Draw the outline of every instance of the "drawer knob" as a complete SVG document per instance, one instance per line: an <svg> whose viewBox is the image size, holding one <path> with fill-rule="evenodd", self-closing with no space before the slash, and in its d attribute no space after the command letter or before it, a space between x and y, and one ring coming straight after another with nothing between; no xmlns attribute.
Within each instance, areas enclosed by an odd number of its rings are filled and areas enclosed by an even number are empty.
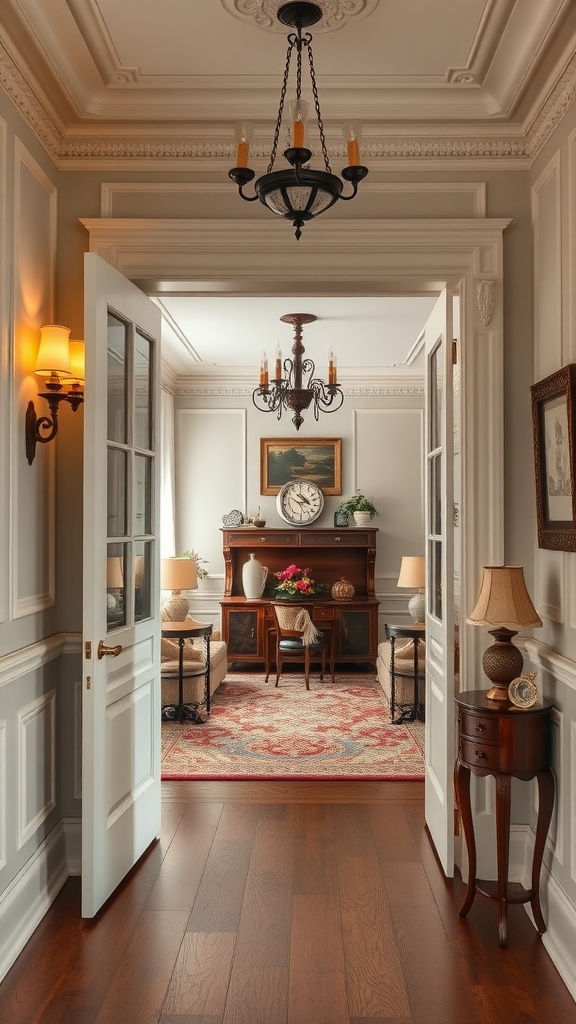
<svg viewBox="0 0 576 1024"><path fill-rule="evenodd" d="M475 727L475 731L479 733L483 732L486 730L486 726L482 723L478 723Z"/></svg>
<svg viewBox="0 0 576 1024"><path fill-rule="evenodd" d="M261 542L265 542L266 538L261 536L260 538L259 536L259 541Z"/></svg>
<svg viewBox="0 0 576 1024"><path fill-rule="evenodd" d="M334 541L337 542L339 542L341 539L341 537L339 536L335 537L334 536Z"/></svg>
<svg viewBox="0 0 576 1024"><path fill-rule="evenodd" d="M486 755L487 756L485 752L481 750L475 750L475 755L478 760L481 760L486 759Z"/></svg>

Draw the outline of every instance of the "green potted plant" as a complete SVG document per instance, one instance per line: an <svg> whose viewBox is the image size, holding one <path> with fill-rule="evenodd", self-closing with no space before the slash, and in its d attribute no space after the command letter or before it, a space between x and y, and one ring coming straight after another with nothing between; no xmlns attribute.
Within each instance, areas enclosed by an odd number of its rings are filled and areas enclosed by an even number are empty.
<svg viewBox="0 0 576 1024"><path fill-rule="evenodd" d="M357 525L365 525L375 517L379 515L372 499L367 498L359 488L353 496L343 500L337 508L337 512L352 515Z"/></svg>

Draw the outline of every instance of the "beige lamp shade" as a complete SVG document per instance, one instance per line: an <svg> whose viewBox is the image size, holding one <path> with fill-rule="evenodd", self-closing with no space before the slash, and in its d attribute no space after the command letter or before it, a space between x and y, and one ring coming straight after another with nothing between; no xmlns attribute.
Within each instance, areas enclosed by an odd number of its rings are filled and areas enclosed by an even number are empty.
<svg viewBox="0 0 576 1024"><path fill-rule="evenodd" d="M542 622L533 605L527 591L522 566L487 566L482 569L480 590L475 607L466 621L471 625L492 627L488 630L494 638L494 643L485 650L482 661L484 672L493 685L486 694L488 698L498 701L508 701L508 685L521 674L523 667L522 653L510 640L522 628L541 626Z"/></svg>
<svg viewBox="0 0 576 1024"><path fill-rule="evenodd" d="M515 631L525 628L542 626L542 622L535 609L528 594L524 578L523 566L488 566L483 567L479 594L474 608L467 619L467 623L479 626L502 627Z"/></svg>
<svg viewBox="0 0 576 1024"><path fill-rule="evenodd" d="M61 376L68 378L71 373L69 342L70 329L57 325L43 325L40 329L40 343L34 372L40 376L57 378Z"/></svg>
<svg viewBox="0 0 576 1024"><path fill-rule="evenodd" d="M74 384L84 384L85 380L85 342L77 340L70 340L69 345L70 371L72 379L67 383Z"/></svg>
<svg viewBox="0 0 576 1024"><path fill-rule="evenodd" d="M411 598L408 604L408 610L414 622L418 624L425 622L426 602L424 593L426 569L424 556L403 556L397 586L403 588L410 588L417 589L418 593Z"/></svg>
<svg viewBox="0 0 576 1024"><path fill-rule="evenodd" d="M196 564L195 559L188 557L175 557L162 559L161 572L161 589L172 591L172 596L163 607L164 617L170 620L180 622L185 621L189 608L189 602L180 592L184 590L188 591L198 587Z"/></svg>
<svg viewBox="0 0 576 1024"><path fill-rule="evenodd" d="M425 587L425 560L424 556L403 556L397 585L399 587L422 589Z"/></svg>

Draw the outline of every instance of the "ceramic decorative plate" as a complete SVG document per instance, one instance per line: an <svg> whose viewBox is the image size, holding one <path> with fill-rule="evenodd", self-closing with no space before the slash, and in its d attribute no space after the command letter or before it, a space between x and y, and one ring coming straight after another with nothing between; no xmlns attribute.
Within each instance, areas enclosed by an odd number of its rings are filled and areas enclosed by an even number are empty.
<svg viewBox="0 0 576 1024"><path fill-rule="evenodd" d="M222 520L224 527L229 528L237 527L243 525L244 519L243 514L238 510L232 510L232 511L222 516Z"/></svg>
<svg viewBox="0 0 576 1024"><path fill-rule="evenodd" d="M516 706L522 708L529 708L538 700L538 692L536 684L534 680L536 673L530 673L516 678L509 684L508 693L510 701Z"/></svg>

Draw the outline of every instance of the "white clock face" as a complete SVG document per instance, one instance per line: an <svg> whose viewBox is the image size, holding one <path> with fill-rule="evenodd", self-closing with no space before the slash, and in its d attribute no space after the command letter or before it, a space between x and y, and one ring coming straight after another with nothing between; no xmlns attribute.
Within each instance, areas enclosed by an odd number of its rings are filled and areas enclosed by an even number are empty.
<svg viewBox="0 0 576 1024"><path fill-rule="evenodd" d="M291 525L308 525L317 519L321 513L324 505L324 497L319 487L311 482L304 480L300 481L291 481L284 485L277 496L277 509L280 516Z"/></svg>

